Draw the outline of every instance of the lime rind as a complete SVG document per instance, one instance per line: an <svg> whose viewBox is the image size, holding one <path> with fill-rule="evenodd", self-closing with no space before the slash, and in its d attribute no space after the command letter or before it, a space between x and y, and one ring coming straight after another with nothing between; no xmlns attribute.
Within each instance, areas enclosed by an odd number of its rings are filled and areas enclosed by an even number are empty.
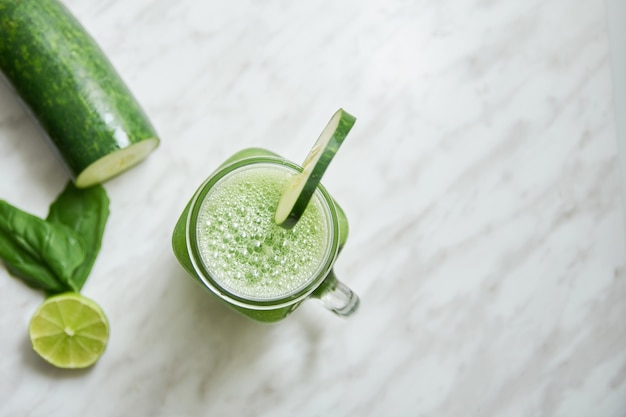
<svg viewBox="0 0 626 417"><path fill-rule="evenodd" d="M287 185L279 201L275 216L275 222L282 227L291 228L296 224L304 212L320 182L324 173L357 119L344 110L340 108L331 118L313 146L302 165L302 172L293 176Z"/></svg>

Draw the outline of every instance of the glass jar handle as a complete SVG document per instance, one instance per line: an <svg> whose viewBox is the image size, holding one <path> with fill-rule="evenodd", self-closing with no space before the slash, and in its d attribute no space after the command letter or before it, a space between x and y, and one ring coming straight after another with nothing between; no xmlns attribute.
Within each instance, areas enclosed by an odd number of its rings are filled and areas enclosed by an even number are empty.
<svg viewBox="0 0 626 417"><path fill-rule="evenodd" d="M320 300L324 305L327 308L339 316L349 316L357 311L360 303L359 297L348 287L337 279L332 269L329 274L319 287L314 292L312 296Z"/></svg>

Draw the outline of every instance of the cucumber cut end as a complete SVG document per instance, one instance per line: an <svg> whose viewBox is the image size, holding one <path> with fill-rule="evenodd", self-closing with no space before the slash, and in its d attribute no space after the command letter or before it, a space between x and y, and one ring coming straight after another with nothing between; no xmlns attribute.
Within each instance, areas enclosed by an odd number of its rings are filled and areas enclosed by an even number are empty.
<svg viewBox="0 0 626 417"><path fill-rule="evenodd" d="M111 153L97 160L86 168L76 177L75 182L76 187L81 188L86 188L104 182L134 166L144 159L158 146L159 142L158 138L149 138Z"/></svg>

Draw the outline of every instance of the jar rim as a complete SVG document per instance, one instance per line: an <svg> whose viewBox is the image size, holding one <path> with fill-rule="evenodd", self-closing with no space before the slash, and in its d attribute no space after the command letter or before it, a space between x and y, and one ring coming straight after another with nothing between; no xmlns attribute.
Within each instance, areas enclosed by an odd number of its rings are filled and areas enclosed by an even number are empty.
<svg viewBox="0 0 626 417"><path fill-rule="evenodd" d="M312 277L292 292L277 297L259 298L246 297L233 292L218 283L210 274L198 247L198 239L196 227L201 206L210 190L219 182L230 175L254 165L278 165L297 172L302 172L302 167L279 157L267 156L252 156L235 161L219 168L202 183L192 198L186 221L186 240L189 257L195 270L203 284L219 297L228 302L237 306L251 309L262 310L282 308L296 303L309 296L324 280L330 271L339 251L339 224L337 211L334 201L324 187L320 184L315 192L314 196L321 204L322 210L327 220L328 235L327 249L323 260Z"/></svg>

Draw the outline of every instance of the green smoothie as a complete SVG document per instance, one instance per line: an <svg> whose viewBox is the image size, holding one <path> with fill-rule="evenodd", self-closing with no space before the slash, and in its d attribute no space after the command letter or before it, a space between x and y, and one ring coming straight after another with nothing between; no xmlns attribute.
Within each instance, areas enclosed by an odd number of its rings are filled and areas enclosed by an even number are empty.
<svg viewBox="0 0 626 417"><path fill-rule="evenodd" d="M198 249L202 263L217 285L229 293L250 300L272 300L281 299L302 290L315 279L323 268L331 250L330 217L319 194L311 201L297 225L292 229L286 230L274 223L274 214L282 192L294 170L280 164L252 164L231 172L213 185L200 204L197 218L196 231Z"/></svg>
<svg viewBox="0 0 626 417"><path fill-rule="evenodd" d="M185 208L173 230L172 245L176 258L193 279L232 308L255 320L268 323L282 320L298 307L301 302L310 297L322 299L325 295L333 292L340 283L333 274L332 267L348 236L348 222L344 212L320 184L299 222L290 230L275 224L274 216L279 199L289 178L303 169L268 150L248 147L229 158L201 185Z"/></svg>

